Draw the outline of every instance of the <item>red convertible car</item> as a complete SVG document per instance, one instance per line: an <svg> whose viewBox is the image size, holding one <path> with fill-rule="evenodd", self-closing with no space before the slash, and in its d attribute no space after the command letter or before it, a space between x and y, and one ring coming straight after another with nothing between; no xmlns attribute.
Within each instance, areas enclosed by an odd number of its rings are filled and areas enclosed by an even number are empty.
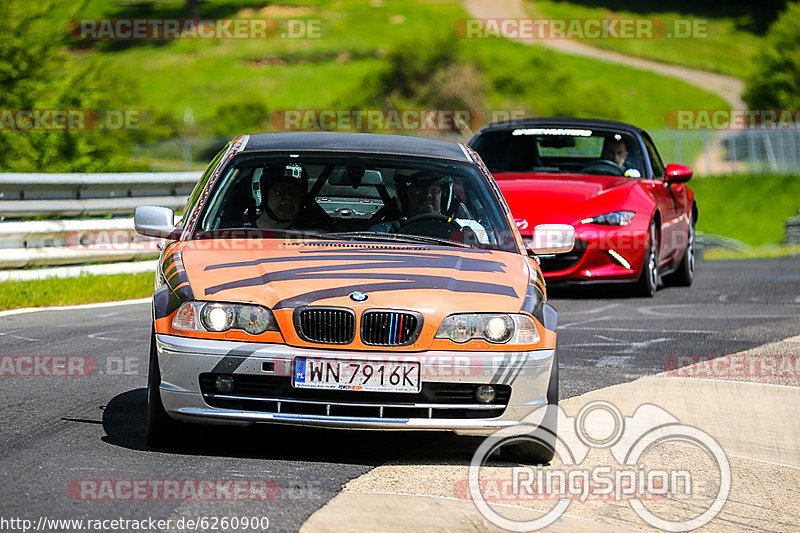
<svg viewBox="0 0 800 533"><path fill-rule="evenodd" d="M614 121L567 118L532 118L491 124L478 131L468 143L479 154L495 178L513 214L523 238L530 238L535 227L545 221L572 225L575 229L575 247L571 253L555 256L540 256L541 268L549 284L622 281L630 283L638 295L653 296L660 282L685 286L692 285L695 268L695 228L698 212L693 192L685 183L692 178L692 169L678 164L664 165L650 136L638 127Z"/></svg>

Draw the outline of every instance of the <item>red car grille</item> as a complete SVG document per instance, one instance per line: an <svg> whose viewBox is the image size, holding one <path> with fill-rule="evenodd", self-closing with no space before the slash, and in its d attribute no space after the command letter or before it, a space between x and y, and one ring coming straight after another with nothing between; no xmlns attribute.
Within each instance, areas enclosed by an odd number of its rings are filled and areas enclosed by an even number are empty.
<svg viewBox="0 0 800 533"><path fill-rule="evenodd" d="M542 272L545 273L565 270L573 267L581 261L586 251L586 243L582 241L576 241L573 250L564 254L558 254L548 257L540 257L540 267Z"/></svg>

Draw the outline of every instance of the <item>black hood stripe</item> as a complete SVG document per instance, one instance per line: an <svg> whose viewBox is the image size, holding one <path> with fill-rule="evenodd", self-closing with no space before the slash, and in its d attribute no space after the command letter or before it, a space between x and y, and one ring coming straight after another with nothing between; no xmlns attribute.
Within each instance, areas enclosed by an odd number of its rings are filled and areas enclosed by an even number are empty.
<svg viewBox="0 0 800 533"><path fill-rule="evenodd" d="M504 295L517 298L517 294L511 286L472 281L458 280L445 276L417 275L390 272L382 273L325 273L317 271L298 274L293 271L283 271L225 283L207 288L204 294L211 295L224 290L262 285L272 282L286 281L330 279L343 280L381 280L402 282L397 287L404 289L430 289L449 290L455 292L471 292Z"/></svg>
<svg viewBox="0 0 800 533"><path fill-rule="evenodd" d="M382 250L380 253L372 254L362 258L350 254L340 253L336 255L319 255L297 256L274 258L264 258L248 261L243 261L205 266L204 271L273 263L293 263L311 261L349 261L361 259L372 261L373 266L380 267L381 263L376 264L373 262L385 262L387 268L453 268L456 264L459 270L464 271L487 272L496 272L503 271L504 263L498 261L437 254L411 253L388 253ZM341 266L347 269L347 264ZM330 266L321 268L334 268Z"/></svg>
<svg viewBox="0 0 800 533"><path fill-rule="evenodd" d="M425 280L412 280L367 284L361 283L345 286L312 291L279 301L272 309L294 308L304 305L309 305L319 300L346 296L356 290L369 293L404 290L442 290L443 286L439 281L433 282L428 279ZM516 293L510 288L505 286L473 282L456 282L456 287L445 289L457 292L465 292L502 295L517 298ZM448 278L437 278L441 280Z"/></svg>

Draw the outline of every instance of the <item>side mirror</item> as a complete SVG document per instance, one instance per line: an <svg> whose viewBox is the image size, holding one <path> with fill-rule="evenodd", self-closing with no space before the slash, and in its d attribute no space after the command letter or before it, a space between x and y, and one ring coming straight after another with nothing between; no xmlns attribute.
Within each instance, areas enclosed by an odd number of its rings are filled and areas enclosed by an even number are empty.
<svg viewBox="0 0 800 533"><path fill-rule="evenodd" d="M175 227L174 218L174 212L170 209L164 207L150 206L140 206L135 208L134 219L134 225L137 232L142 235L176 240L180 237L182 230Z"/></svg>
<svg viewBox="0 0 800 533"><path fill-rule="evenodd" d="M569 252L573 249L575 240L575 231L573 226L568 224L544 224L538 225L534 228L532 240L528 245L528 249L529 253L540 255L565 253Z"/></svg>
<svg viewBox="0 0 800 533"><path fill-rule="evenodd" d="M666 183L683 183L689 181L693 175L693 170L686 166L678 164L669 164L666 168Z"/></svg>

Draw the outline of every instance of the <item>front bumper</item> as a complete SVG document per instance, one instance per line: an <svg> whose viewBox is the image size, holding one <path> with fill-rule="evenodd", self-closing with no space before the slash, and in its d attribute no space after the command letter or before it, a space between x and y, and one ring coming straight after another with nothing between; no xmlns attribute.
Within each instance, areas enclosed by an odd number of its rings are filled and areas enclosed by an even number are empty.
<svg viewBox="0 0 800 533"><path fill-rule="evenodd" d="M165 409L171 417L190 422L228 424L274 423L335 428L369 429L450 430L462 435L487 435L500 428L521 425L523 419L538 407L547 404L547 393L555 350L538 350L526 352L417 352L397 353L298 348L279 344L265 344L199 339L156 334L156 346L161 378L160 392ZM464 404L451 405L422 403L410 404L382 400L380 392L369 394L355 405L351 400L299 400L295 398L247 398L247 404L263 406L258 409L226 408L209 406L209 396L201 391L200 374L219 373L251 377L258 376L291 377L295 356L311 356L333 358L384 360L398 357L421 362L422 384L448 383L508 385L511 391L506 403L499 416L480 418L459 416L471 406ZM373 416L338 416L336 409L351 409L356 405L371 412ZM282 412L281 406L289 403L296 407L299 402L314 407L314 413ZM389 414L403 409L428 416L403 417ZM471 407L489 409L475 401Z"/></svg>
<svg viewBox="0 0 800 533"><path fill-rule="evenodd" d="M648 237L648 227L638 228L633 225L618 227L604 227L593 225L577 225L575 231L576 244L572 253L542 258L541 263L542 272L548 283L555 282L581 282L636 281L641 274Z"/></svg>

